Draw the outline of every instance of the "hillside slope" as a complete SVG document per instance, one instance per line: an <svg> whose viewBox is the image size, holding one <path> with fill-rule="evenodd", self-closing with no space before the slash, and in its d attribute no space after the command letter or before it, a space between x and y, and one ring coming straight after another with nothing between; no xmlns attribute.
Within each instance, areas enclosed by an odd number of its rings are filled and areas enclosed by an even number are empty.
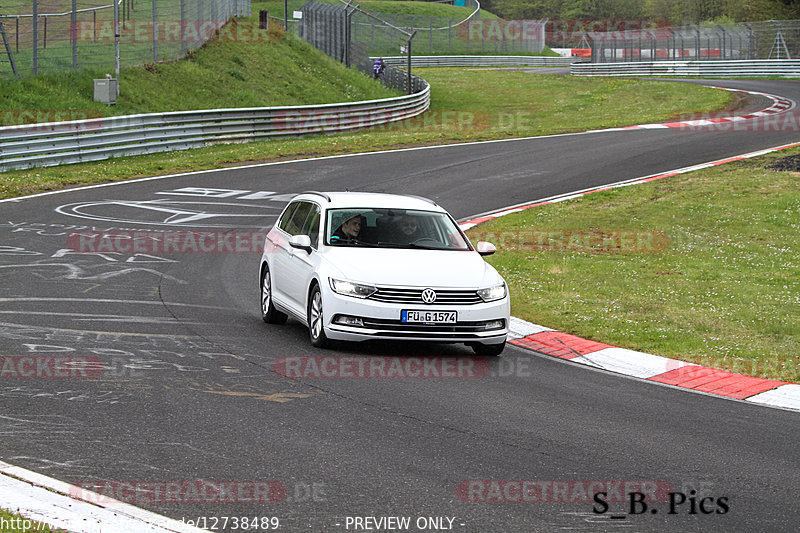
<svg viewBox="0 0 800 533"><path fill-rule="evenodd" d="M106 71L69 71L56 75L45 75L4 83L0 103L0 125L80 119L104 116L199 109L316 104L384 98L402 93L386 89L378 82L353 69L349 69L293 36L285 34L276 25L269 32L257 29L257 9L252 18L231 21L217 39L209 42L182 60L123 69L120 75L120 96L116 105L110 106L93 101L93 78L103 78Z"/></svg>

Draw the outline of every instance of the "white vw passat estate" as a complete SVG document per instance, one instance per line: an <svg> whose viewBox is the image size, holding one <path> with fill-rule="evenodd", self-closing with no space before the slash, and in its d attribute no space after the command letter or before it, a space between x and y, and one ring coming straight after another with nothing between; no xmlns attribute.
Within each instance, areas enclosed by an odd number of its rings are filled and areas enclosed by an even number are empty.
<svg viewBox="0 0 800 533"><path fill-rule="evenodd" d="M267 236L260 266L261 308L264 322L284 323L289 315L309 326L311 344L323 348L328 339L354 341L373 339L415 340L468 343L478 355L499 355L504 348L510 320L509 294L504 280L482 257L496 251L491 243L479 242L473 247L452 217L442 208L430 200L412 196L350 192L327 193L307 192L294 197L283 211Z"/></svg>

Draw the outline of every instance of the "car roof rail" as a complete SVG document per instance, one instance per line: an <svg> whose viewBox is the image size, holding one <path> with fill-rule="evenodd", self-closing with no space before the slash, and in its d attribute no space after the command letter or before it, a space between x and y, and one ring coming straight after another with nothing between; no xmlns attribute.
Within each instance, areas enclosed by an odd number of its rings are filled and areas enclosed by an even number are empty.
<svg viewBox="0 0 800 533"><path fill-rule="evenodd" d="M311 194L321 196L327 200L328 202L332 201L329 195L326 194L318 191L305 191L299 194Z"/></svg>
<svg viewBox="0 0 800 533"><path fill-rule="evenodd" d="M407 194L402 194L402 196L404 196L421 200L429 203L433 205L438 207L438 204L432 200L428 198L417 195Z"/></svg>

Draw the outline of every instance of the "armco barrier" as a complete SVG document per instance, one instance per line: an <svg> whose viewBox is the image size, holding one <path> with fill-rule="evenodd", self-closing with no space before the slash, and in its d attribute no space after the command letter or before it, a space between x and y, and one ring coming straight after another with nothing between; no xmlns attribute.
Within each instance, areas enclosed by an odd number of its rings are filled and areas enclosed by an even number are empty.
<svg viewBox="0 0 800 533"><path fill-rule="evenodd" d="M522 66L537 67L551 66L555 67L560 66L566 67L578 61L587 61L583 58L532 56L502 56L480 55L455 55L453 56L412 56L412 67L422 68L429 67L481 67L504 66ZM407 65L407 57L403 56L383 57L387 65L398 67L403 67Z"/></svg>
<svg viewBox="0 0 800 533"><path fill-rule="evenodd" d="M136 155L201 147L216 143L250 141L260 139L309 134L346 132L402 120L416 116L428 109L430 102L430 87L426 82L422 91L411 95L368 101L305 106L274 107L188 111L112 117L66 122L12 126L0 128L0 171L107 159L112 157Z"/></svg>
<svg viewBox="0 0 800 533"><path fill-rule="evenodd" d="M800 77L800 60L721 60L699 61L667 61L645 62L615 63L575 63L570 66L570 74L580 76L691 76L714 77L761 77L768 76L791 77Z"/></svg>

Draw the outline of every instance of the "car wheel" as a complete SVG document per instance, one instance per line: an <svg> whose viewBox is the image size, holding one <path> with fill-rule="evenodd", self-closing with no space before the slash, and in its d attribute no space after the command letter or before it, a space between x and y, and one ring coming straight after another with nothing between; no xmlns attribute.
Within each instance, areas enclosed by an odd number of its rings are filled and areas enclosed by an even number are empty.
<svg viewBox="0 0 800 533"><path fill-rule="evenodd" d="M475 354L479 356L499 356L503 351L505 347L505 342L502 343L492 344L472 343L471 346Z"/></svg>
<svg viewBox="0 0 800 533"><path fill-rule="evenodd" d="M279 311L274 307L272 297L271 275L266 264L263 269L261 284L261 304L262 318L266 323L281 324L285 323L287 319L287 315Z"/></svg>
<svg viewBox="0 0 800 533"><path fill-rule="evenodd" d="M311 344L315 347L321 348L325 347L328 341L324 331L323 308L321 293L319 286L315 285L311 292L308 305L308 325Z"/></svg>

